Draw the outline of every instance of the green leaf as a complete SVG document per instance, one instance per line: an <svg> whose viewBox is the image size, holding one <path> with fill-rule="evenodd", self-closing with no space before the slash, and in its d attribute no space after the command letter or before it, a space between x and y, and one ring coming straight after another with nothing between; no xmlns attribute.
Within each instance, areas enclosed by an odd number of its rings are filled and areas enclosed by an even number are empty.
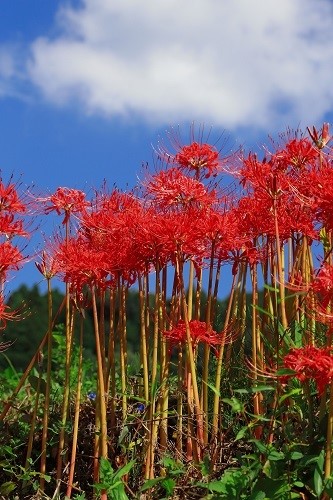
<svg viewBox="0 0 333 500"><path fill-rule="evenodd" d="M118 445L121 445L126 437L129 433L129 429L128 426L125 425L122 429L119 436L118 441Z"/></svg>
<svg viewBox="0 0 333 500"><path fill-rule="evenodd" d="M269 391L275 391L276 389L275 387L268 385L260 384L262 385L257 385L253 387L246 389L242 388L238 389L234 389L234 392L240 394L248 394L260 392Z"/></svg>
<svg viewBox="0 0 333 500"><path fill-rule="evenodd" d="M282 452L277 451L279 450L271 449L268 454L267 457L268 460L272 461L276 461L285 460L285 454Z"/></svg>
<svg viewBox="0 0 333 500"><path fill-rule="evenodd" d="M276 287L266 284L264 284L264 288L270 291L272 291L276 293L279 293L279 289Z"/></svg>
<svg viewBox="0 0 333 500"><path fill-rule="evenodd" d="M278 372L274 373L278 376L284 376L288 375L292 376L296 374L297 372L294 370L287 368L282 368L276 371Z"/></svg>
<svg viewBox="0 0 333 500"><path fill-rule="evenodd" d="M148 490L152 488L157 484L161 482L164 478L160 477L157 478L146 480L140 489L140 492L143 492Z"/></svg>
<svg viewBox="0 0 333 500"><path fill-rule="evenodd" d="M266 454L267 452L268 451L266 446L260 441L256 439L252 439L248 441L251 442L253 442L255 444L258 449L260 453Z"/></svg>
<svg viewBox="0 0 333 500"><path fill-rule="evenodd" d="M298 395L302 393L302 389L300 388L296 388L294 389L293 389L287 393L283 395L279 398L279 404L280 404L285 400L288 398Z"/></svg>
<svg viewBox="0 0 333 500"><path fill-rule="evenodd" d="M226 403L230 405L233 412L238 413L244 413L245 409L244 404L236 398L232 397L231 399L227 398L223 398L221 401Z"/></svg>
<svg viewBox="0 0 333 500"><path fill-rule="evenodd" d="M4 483L0 486L0 494L6 496L8 496L12 491L16 489L16 484L13 482L9 481Z"/></svg>
<svg viewBox="0 0 333 500"><path fill-rule="evenodd" d="M28 379L29 382L31 386L35 391L45 395L46 391L46 383L44 379L35 375L30 375Z"/></svg>
<svg viewBox="0 0 333 500"><path fill-rule="evenodd" d="M274 320L275 319L274 315L270 312L264 309L258 305L256 305L252 304L252 307L263 314L267 315L270 319Z"/></svg>
<svg viewBox="0 0 333 500"><path fill-rule="evenodd" d="M248 430L248 426L245 426L241 428L238 432L235 438L235 441L237 441L241 439L243 439L246 434Z"/></svg>
<svg viewBox="0 0 333 500"><path fill-rule="evenodd" d="M133 467L135 463L135 460L132 460L120 468L114 475L114 480L118 480L117 479L122 477L128 473Z"/></svg>
<svg viewBox="0 0 333 500"><path fill-rule="evenodd" d="M212 384L203 380L201 381L210 388L214 393L215 394L219 396L221 395L220 391L213 385L215 384Z"/></svg>
<svg viewBox="0 0 333 500"><path fill-rule="evenodd" d="M295 451L293 452L292 452L290 456L291 460L298 460L302 458L303 458L304 455L301 452Z"/></svg>
<svg viewBox="0 0 333 500"><path fill-rule="evenodd" d="M172 478L163 478L162 482L161 480L161 485L164 488L167 495L167 496L171 496L173 493L176 483Z"/></svg>
<svg viewBox="0 0 333 500"><path fill-rule="evenodd" d="M104 477L109 476L113 475L113 469L110 463L106 458L102 457L100 459L100 470L101 478L106 478Z"/></svg>
<svg viewBox="0 0 333 500"><path fill-rule="evenodd" d="M248 498L248 500L265 500L267 498L265 492L263 491L259 491L252 493Z"/></svg>
<svg viewBox="0 0 333 500"><path fill-rule="evenodd" d="M201 472L203 476L207 476L210 474L211 468L210 460L209 455L205 455L201 464Z"/></svg>
<svg viewBox="0 0 333 500"><path fill-rule="evenodd" d="M323 474L324 462L325 454L324 450L322 450L317 459L314 474L314 486L315 492L318 497L318 499L323 491Z"/></svg>

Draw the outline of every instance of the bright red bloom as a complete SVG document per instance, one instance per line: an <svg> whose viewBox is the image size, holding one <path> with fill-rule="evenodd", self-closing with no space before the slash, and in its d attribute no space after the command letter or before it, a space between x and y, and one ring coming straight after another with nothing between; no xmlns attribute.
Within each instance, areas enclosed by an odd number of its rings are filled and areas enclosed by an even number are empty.
<svg viewBox="0 0 333 500"><path fill-rule="evenodd" d="M313 126L312 131L311 131L309 127L307 129L310 136L313 141L317 147L319 149L323 149L330 141L332 137L331 136L329 130L329 125L328 123L324 123L320 132Z"/></svg>
<svg viewBox="0 0 333 500"><path fill-rule="evenodd" d="M7 238L11 238L15 236L20 236L25 237L29 234L23 229L23 221L19 219L20 220L14 220L14 215L11 213L2 214L0 211L0 235Z"/></svg>
<svg viewBox="0 0 333 500"><path fill-rule="evenodd" d="M325 309L333 298L333 266L326 262L324 262L320 269L318 273L311 284L310 289L316 293L322 308Z"/></svg>
<svg viewBox="0 0 333 500"><path fill-rule="evenodd" d="M141 271L142 267L147 268L148 262L142 263L142 250L138 244L138 239L142 242L144 222L148 223L147 217L149 217L143 209L142 203L134 195L122 193L116 190L109 194L103 193L98 193L94 204L91 211L83 216L81 220L82 222L81 233L89 242L92 247L98 252L103 251L105 254L104 262L108 270L112 273L123 277L129 284L133 283L136 272Z"/></svg>
<svg viewBox="0 0 333 500"><path fill-rule="evenodd" d="M205 177L209 177L218 173L219 169L219 153L212 145L205 143L201 144L197 142L193 142L189 145L183 146L175 156L174 161L179 167L196 173L197 178L203 172L205 172Z"/></svg>
<svg viewBox="0 0 333 500"><path fill-rule="evenodd" d="M307 138L302 138L298 139L296 138L287 142L285 146L282 150L275 153L274 158L282 164L287 171L288 168L295 169L293 168L305 170L303 168L315 165L317 161L319 156L318 152Z"/></svg>
<svg viewBox="0 0 333 500"><path fill-rule="evenodd" d="M220 345L222 341L222 337L214 330L213 330L211 326L207 326L206 322L201 321L197 320L191 320L189 323L191 334L192 341L195 346L200 342L202 342L212 346ZM177 324L170 330L167 330L163 332L164 337L170 341L175 345L179 343L186 343L187 336L186 335L186 325L184 320L179 320Z"/></svg>
<svg viewBox="0 0 333 500"><path fill-rule="evenodd" d="M316 382L318 393L322 394L324 390L330 382L333 376L333 357L329 348L319 348L311 346L307 346L302 348L297 348L291 349L284 359L284 367L295 371L295 375L283 375L283 381L295 376L302 382L312 379Z"/></svg>
<svg viewBox="0 0 333 500"><path fill-rule="evenodd" d="M211 206L216 200L216 193L214 189L210 191L199 181L185 175L176 168L170 168L170 169L162 171L152 177L150 181L146 185L146 189L148 194L153 196L153 202L162 208L173 207L177 207L186 208L190 206L195 206L199 208Z"/></svg>
<svg viewBox="0 0 333 500"><path fill-rule="evenodd" d="M106 264L106 255L105 251L94 248L90 243L81 236L76 238L72 238L60 244L55 256L59 268L64 277L64 281L68 283L79 291L86 285L95 285L100 287L104 287L109 271Z"/></svg>
<svg viewBox="0 0 333 500"><path fill-rule="evenodd" d="M285 172L285 166L280 162L275 161L274 157L271 157L268 161L265 157L261 162L255 153L250 153L247 158L243 158L243 165L238 174L240 176L243 187L250 187L254 190L262 191L272 197L279 195L287 189L289 184Z"/></svg>
<svg viewBox="0 0 333 500"><path fill-rule="evenodd" d="M79 190L61 187L59 187L54 194L48 197L43 199L39 199L39 201L49 202L51 204L45 207L45 213L48 213L52 211L56 211L58 215L64 213L65 215L62 223L65 224L67 223L69 219L71 214L79 214L83 213L90 204L86 201L85 197L85 193Z"/></svg>
<svg viewBox="0 0 333 500"><path fill-rule="evenodd" d="M12 213L21 213L21 214L26 212L26 206L19 198L15 184L9 183L5 185L0 178L0 212L6 211Z"/></svg>
<svg viewBox="0 0 333 500"><path fill-rule="evenodd" d="M301 179L299 185L299 191L304 197L307 204L311 206L313 211L315 212L316 220L320 222L326 229L333 229L333 171L332 164L324 158L322 161L320 168L314 169Z"/></svg>
<svg viewBox="0 0 333 500"><path fill-rule="evenodd" d="M9 240L4 242L0 243L0 274L6 274L7 271L14 270L18 270L23 262L23 257L21 253L16 246L14 246Z"/></svg>

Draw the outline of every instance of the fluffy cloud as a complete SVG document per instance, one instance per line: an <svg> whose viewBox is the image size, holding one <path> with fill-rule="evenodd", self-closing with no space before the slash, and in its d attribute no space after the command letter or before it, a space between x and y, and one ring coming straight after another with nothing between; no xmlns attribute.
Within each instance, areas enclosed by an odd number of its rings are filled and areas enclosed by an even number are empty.
<svg viewBox="0 0 333 500"><path fill-rule="evenodd" d="M332 68L333 64L333 8L330 0L279 0L196 0L145 2L134 0L85 0L78 6L64 6L59 10L56 21L56 35L51 38L40 37L33 42L28 67L29 77L46 99L58 105L79 104L88 113L98 113L108 116L139 116L149 122L160 123L197 119L231 128L246 126L264 128L274 123L278 126L298 122L312 123L321 119L332 108L333 100Z"/></svg>

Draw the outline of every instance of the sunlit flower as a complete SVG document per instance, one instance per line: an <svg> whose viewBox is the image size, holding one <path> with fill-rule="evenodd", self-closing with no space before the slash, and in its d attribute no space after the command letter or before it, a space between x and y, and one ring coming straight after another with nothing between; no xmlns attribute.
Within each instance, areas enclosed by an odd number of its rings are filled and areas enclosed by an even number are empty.
<svg viewBox="0 0 333 500"><path fill-rule="evenodd" d="M206 322L201 321L197 320L190 320L189 325L191 334L191 338L194 345L196 345L201 342L209 345L215 347L222 344L222 336L218 334L210 325L207 326ZM186 324L184 320L179 320L178 323L169 330L165 330L163 333L165 339L169 340L172 345L182 344L186 343L187 338L186 331Z"/></svg>
<svg viewBox="0 0 333 500"><path fill-rule="evenodd" d="M322 394L324 390L331 381L333 374L333 357L329 348L319 348L312 346L308 346L301 348L292 348L284 358L283 364L284 368L293 370L296 374L284 375L282 379L286 380L294 376L302 382L313 379L316 383L319 394Z"/></svg>
<svg viewBox="0 0 333 500"><path fill-rule="evenodd" d="M47 279L51 279L54 276L59 272L59 267L58 260L56 255L53 255L53 252L46 252L44 249L41 254L41 257L39 262L35 262L36 267L41 274Z"/></svg>
<svg viewBox="0 0 333 500"><path fill-rule="evenodd" d="M317 147L319 149L323 149L330 141L332 137L331 136L329 130L329 125L328 123L324 123L320 132L319 132L313 125L312 130L308 127L307 129L310 136L313 141Z"/></svg>
<svg viewBox="0 0 333 500"><path fill-rule="evenodd" d="M23 257L21 253L16 246L14 246L9 240L4 242L0 243L0 273L3 274L11 270L18 270L23 262Z"/></svg>
<svg viewBox="0 0 333 500"><path fill-rule="evenodd" d="M62 242L56 252L55 256L59 270L59 274L63 276L65 282L68 283L79 292L86 285L95 285L101 287L105 286L105 282L108 272L106 261L106 252L103 250L98 250L80 235L76 238L71 238L67 241Z"/></svg>
<svg viewBox="0 0 333 500"><path fill-rule="evenodd" d="M12 183L4 184L0 177L0 213L6 211L12 213L18 213L22 214L26 212L26 206L20 199L17 190L16 186Z"/></svg>
<svg viewBox="0 0 333 500"><path fill-rule="evenodd" d="M23 226L23 222L21 219L15 220L14 214L10 213L3 213L2 214L0 210L0 235L5 237L9 239L15 236L19 236L24 237L28 236L28 233L24 230Z"/></svg>
<svg viewBox="0 0 333 500"><path fill-rule="evenodd" d="M185 175L175 167L162 171L152 177L146 185L146 192L153 197L153 202L162 207L180 207L185 208L190 206L203 207L211 206L216 200L216 194L215 190L208 190L206 186L199 181Z"/></svg>
<svg viewBox="0 0 333 500"><path fill-rule="evenodd" d="M86 197L85 193L79 190L63 187L59 187L54 194L50 196L43 199L41 197L38 201L49 203L45 208L45 213L56 211L58 215L64 214L64 218L62 222L64 225L68 222L71 214L82 214L89 205L85 198Z"/></svg>
<svg viewBox="0 0 333 500"><path fill-rule="evenodd" d="M174 163L183 169L194 172L198 178L200 173L204 172L205 177L209 177L219 172L219 152L212 145L205 143L201 144L197 142L192 142L191 144L183 146L176 154L174 157Z"/></svg>

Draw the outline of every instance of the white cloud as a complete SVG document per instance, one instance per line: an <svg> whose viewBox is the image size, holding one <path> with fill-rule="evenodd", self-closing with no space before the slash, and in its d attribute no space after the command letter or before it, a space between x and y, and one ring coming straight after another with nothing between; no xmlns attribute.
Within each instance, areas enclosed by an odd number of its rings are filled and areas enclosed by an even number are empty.
<svg viewBox="0 0 333 500"><path fill-rule="evenodd" d="M284 126L296 121L312 124L333 108L333 33L332 28L333 8L330 0L230 0L160 0L152 3L135 0L84 0L80 7L62 6L57 15L57 36L53 38L39 38L31 45L31 55L28 65L29 76L49 102L64 105L78 103L88 113L101 113L107 116L135 114L150 122L161 123L198 119L230 128L241 126L268 127L272 122Z"/></svg>

